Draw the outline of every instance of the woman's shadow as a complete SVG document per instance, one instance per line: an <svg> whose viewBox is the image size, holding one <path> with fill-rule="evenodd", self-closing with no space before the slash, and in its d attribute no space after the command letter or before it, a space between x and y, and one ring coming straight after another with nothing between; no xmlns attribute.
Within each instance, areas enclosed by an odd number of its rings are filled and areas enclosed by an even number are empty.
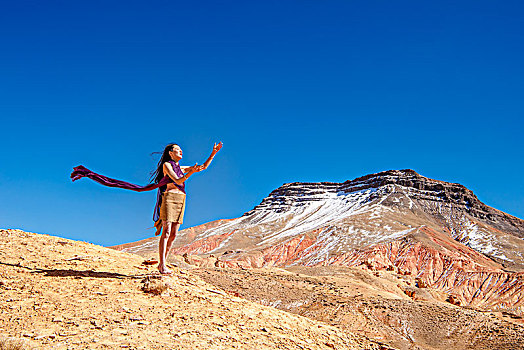
<svg viewBox="0 0 524 350"><path fill-rule="evenodd" d="M136 279L151 275L152 274L128 275L119 273L111 272L84 270L62 269L45 269L37 267L30 267L24 266L19 263L15 264L4 262L0 262L0 264L13 267L22 268L28 270L32 273L39 274L43 274L44 276L55 277L69 277L82 278L86 277L91 278L105 278L128 279Z"/></svg>

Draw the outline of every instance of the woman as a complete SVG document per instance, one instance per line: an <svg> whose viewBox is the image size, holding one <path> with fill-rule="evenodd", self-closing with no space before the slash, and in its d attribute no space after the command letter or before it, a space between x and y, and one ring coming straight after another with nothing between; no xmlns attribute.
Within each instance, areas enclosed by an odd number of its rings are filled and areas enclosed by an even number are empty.
<svg viewBox="0 0 524 350"><path fill-rule="evenodd" d="M161 274L170 274L171 272L166 265L168 255L184 216L186 195L185 190L185 183L190 176L207 168L216 154L222 148L222 143L214 144L212 153L202 166L197 164L190 166L180 166L179 162L182 158L182 150L178 144L171 144L167 145L158 164L157 168L153 175L155 183L159 183L163 178L167 177L172 181L160 187L154 219L156 220L155 225L157 228L157 236L162 229L162 234L159 240L159 260L158 269Z"/></svg>
<svg viewBox="0 0 524 350"><path fill-rule="evenodd" d="M158 269L161 274L169 274L172 272L166 267L167 256L181 224L182 225L185 208L185 182L192 174L202 171L208 167L216 154L222 147L222 142L214 144L212 152L210 156L203 165L181 166L177 163L182 159L182 151L179 145L175 144L169 144L165 148L156 170L152 175L153 183L145 186L141 186L118 180L96 173L86 168L82 165L75 167L71 175L72 181L75 181L83 177L87 177L105 186L123 188L140 192L152 190L158 188L157 202L153 217L157 230L156 235L163 231L159 241L159 262Z"/></svg>

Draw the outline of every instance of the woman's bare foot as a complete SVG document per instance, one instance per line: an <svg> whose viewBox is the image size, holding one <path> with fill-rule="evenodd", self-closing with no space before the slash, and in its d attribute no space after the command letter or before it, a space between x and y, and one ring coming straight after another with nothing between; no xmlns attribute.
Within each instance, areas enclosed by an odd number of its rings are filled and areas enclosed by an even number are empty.
<svg viewBox="0 0 524 350"><path fill-rule="evenodd" d="M172 270L169 269L165 266L163 266L163 267L159 265L158 268L159 272L163 275L169 275L173 273Z"/></svg>

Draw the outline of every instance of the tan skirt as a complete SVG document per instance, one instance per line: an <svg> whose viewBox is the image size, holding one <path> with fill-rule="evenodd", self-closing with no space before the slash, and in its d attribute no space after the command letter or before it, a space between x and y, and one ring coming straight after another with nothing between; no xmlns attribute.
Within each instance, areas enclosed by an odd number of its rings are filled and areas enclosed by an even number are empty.
<svg viewBox="0 0 524 350"><path fill-rule="evenodd" d="M185 207L185 203L186 195L182 193L165 192L162 197L162 201L160 209L160 220L166 222L170 222L182 224L184 215Z"/></svg>

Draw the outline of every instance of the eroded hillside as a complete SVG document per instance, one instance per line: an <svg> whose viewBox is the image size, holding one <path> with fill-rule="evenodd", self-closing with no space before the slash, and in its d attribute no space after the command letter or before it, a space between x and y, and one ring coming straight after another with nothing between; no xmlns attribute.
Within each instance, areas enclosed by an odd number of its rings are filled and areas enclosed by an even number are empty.
<svg viewBox="0 0 524 350"><path fill-rule="evenodd" d="M296 266L285 269L197 268L191 271L207 281L241 297L280 309L326 322L349 332L363 335L402 350L419 349L465 350L524 349L524 325L521 318L517 318L497 312L483 312L477 309L458 307L445 300L449 297L437 289L421 285L417 279L411 276L400 275L392 271L370 271L366 269L328 266L311 268Z"/></svg>

